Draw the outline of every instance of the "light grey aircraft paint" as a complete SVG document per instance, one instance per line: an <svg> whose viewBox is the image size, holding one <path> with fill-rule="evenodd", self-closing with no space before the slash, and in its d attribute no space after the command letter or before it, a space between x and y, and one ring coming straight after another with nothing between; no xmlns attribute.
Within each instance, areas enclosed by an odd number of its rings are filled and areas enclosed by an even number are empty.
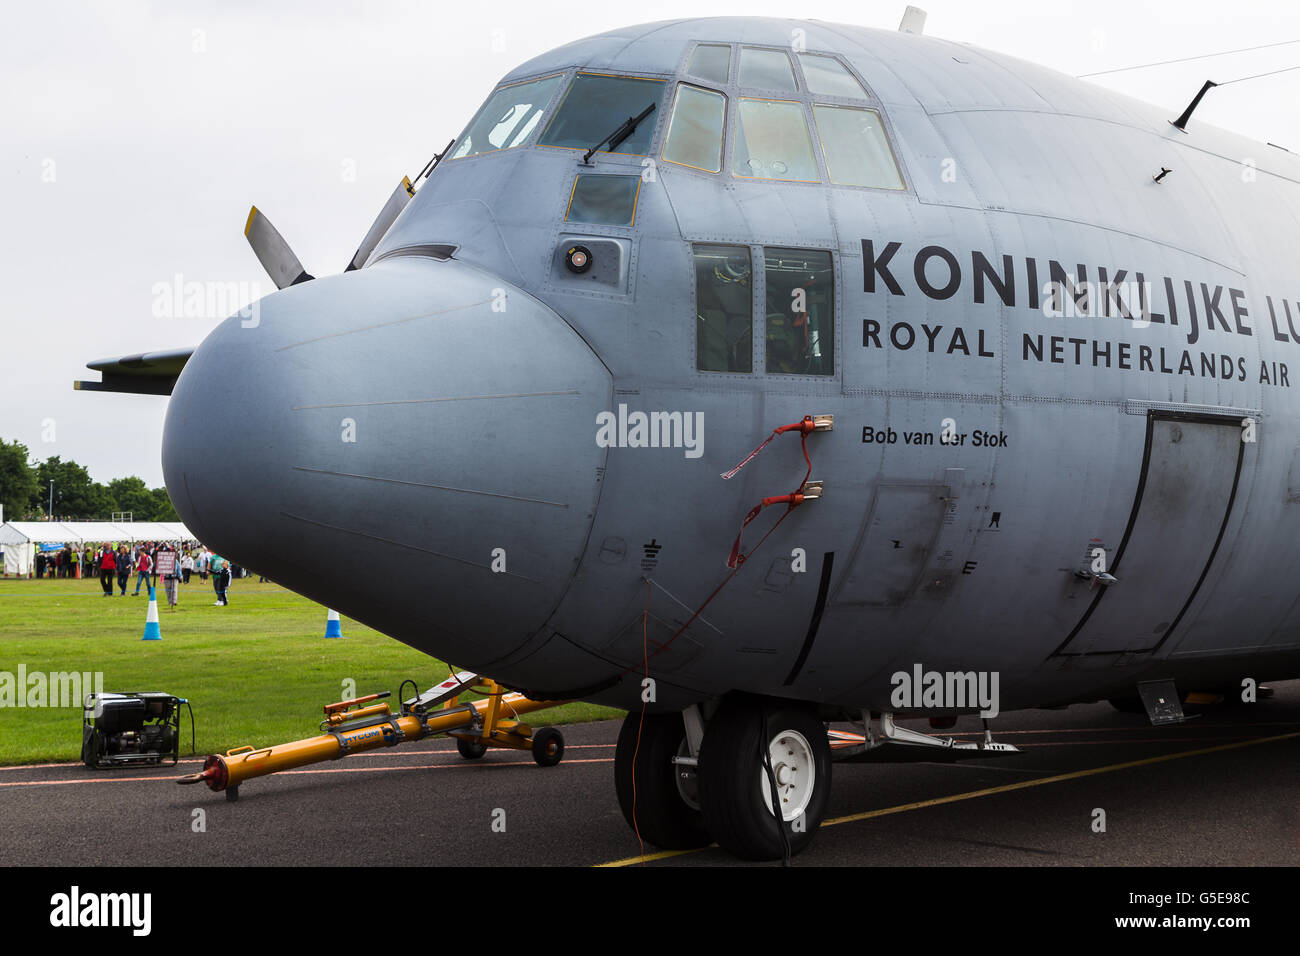
<svg viewBox="0 0 1300 956"><path fill-rule="evenodd" d="M810 22L705 18L634 27L572 43L519 66L502 85L550 76L544 114L517 146L442 159L359 270L286 288L262 300L257 321L232 316L198 348L176 382L163 440L166 483L182 519L215 550L419 649L531 692L640 706L644 616L659 709L675 709L737 689L846 708L889 709L890 674L922 662L927 669L1000 671L1003 709L1130 695L1137 680L1174 677L1184 689L1300 675L1300 606L1294 586L1300 498L1295 380L1300 374L1300 290L1290 262L1300 203L1296 157L1193 122L1180 133L1165 112L1028 63L929 37ZM818 131L817 106L876 110L903 188L838 185L819 144L808 183L736 176L738 114L782 100ZM829 253L833 271L833 374L766 372L769 325L789 319L765 294L765 249ZM537 144L580 71L660 80L641 152L595 152ZM752 371L704 371L693 243L748 249ZM724 563L743 517L761 498L795 491L806 470L798 434L783 434L730 482L719 477L778 426L829 413L836 427L806 438L822 497L795 508L687 629L680 629L729 573ZM664 161L665 138L682 84L727 97L719 173ZM863 96L814 95L795 56L796 91L742 85L741 46L834 57L866 88ZM636 411L702 414L701 448L604 447L596 442L599 414ZM610 226L571 221L576 176L636 176L635 221ZM1069 318L1043 314L1044 284L1058 278L1146 285ZM730 46L726 81L688 73L698 43ZM745 530L750 549L784 510L774 506ZM590 271L570 272L564 257L577 244L592 254ZM1099 548L1112 585L1089 571ZM940 442L947 418L960 443Z"/></svg>

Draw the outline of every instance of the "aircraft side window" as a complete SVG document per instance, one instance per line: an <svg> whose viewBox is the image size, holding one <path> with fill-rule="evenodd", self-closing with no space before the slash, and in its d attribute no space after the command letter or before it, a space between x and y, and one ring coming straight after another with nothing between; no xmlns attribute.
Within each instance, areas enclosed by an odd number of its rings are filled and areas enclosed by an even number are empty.
<svg viewBox="0 0 1300 956"><path fill-rule="evenodd" d="M648 105L660 103L665 81L627 77L580 73L576 76L570 89L548 124L539 141L539 145L587 150L616 130L625 121L640 114ZM643 155L648 153L658 116L652 112L635 130L612 151L626 154Z"/></svg>
<svg viewBox="0 0 1300 956"><path fill-rule="evenodd" d="M815 94L861 99L867 99L867 94L857 79L852 76L839 61L829 56L807 53L799 53L798 57L808 89Z"/></svg>
<svg viewBox="0 0 1300 956"><path fill-rule="evenodd" d="M875 110L837 106L813 105L814 115L831 182L836 184L894 189L903 189L903 182L879 115Z"/></svg>
<svg viewBox="0 0 1300 956"><path fill-rule="evenodd" d="M501 88L493 93L461 136L450 158L455 159L518 146L526 140L538 123L562 77L559 74Z"/></svg>
<svg viewBox="0 0 1300 956"><path fill-rule="evenodd" d="M831 252L770 247L764 249L766 300L766 372L782 374L834 375L834 286Z"/></svg>
<svg viewBox="0 0 1300 956"><path fill-rule="evenodd" d="M712 172L720 172L721 164L726 98L720 93L684 84L680 84L663 151L664 161Z"/></svg>
<svg viewBox="0 0 1300 956"><path fill-rule="evenodd" d="M704 244L692 246L696 281L697 341L696 346L697 369L703 371L736 372L752 372L752 325L753 321L751 256L748 247Z"/></svg>
<svg viewBox="0 0 1300 956"><path fill-rule="evenodd" d="M739 84L744 87L756 87L761 89L778 90L793 92L797 89L791 64L786 52L779 50L771 50L749 47L742 47L740 57Z"/></svg>
<svg viewBox="0 0 1300 956"><path fill-rule="evenodd" d="M729 78L731 49L729 45L707 44L698 44L693 53L686 72L691 75L723 85L727 83Z"/></svg>
<svg viewBox="0 0 1300 956"><path fill-rule="evenodd" d="M733 160L733 174L742 177L795 181L818 182L820 178L814 156L803 106L800 102L741 98L739 105L739 118Z"/></svg>
<svg viewBox="0 0 1300 956"><path fill-rule="evenodd" d="M641 177L632 175L579 174L575 178L565 221L621 226L631 226L634 221Z"/></svg>

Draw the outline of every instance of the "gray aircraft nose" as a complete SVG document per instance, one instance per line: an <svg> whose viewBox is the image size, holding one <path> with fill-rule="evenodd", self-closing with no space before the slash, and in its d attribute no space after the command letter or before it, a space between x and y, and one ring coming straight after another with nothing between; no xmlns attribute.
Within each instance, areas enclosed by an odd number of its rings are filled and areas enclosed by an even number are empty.
<svg viewBox="0 0 1300 956"><path fill-rule="evenodd" d="M215 552L388 634L462 666L476 667L513 650L546 621L576 569L594 515L605 452L595 442L597 412L611 407L610 373L571 327L541 302L489 274L457 262L412 257L389 260L363 270L304 283L267 296L252 315L227 318L199 347L177 382L167 413L163 445L164 478L179 514L193 532Z"/></svg>

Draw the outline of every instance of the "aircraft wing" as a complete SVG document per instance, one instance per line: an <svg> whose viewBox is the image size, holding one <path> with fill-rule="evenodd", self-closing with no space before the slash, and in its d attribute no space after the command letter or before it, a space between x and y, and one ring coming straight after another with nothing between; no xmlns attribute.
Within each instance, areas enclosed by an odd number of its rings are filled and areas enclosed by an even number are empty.
<svg viewBox="0 0 1300 956"><path fill-rule="evenodd" d="M170 395L181 370L194 352L195 347L163 351L158 351L99 360L87 363L89 369L102 372L102 381L74 381L74 389L81 390Z"/></svg>

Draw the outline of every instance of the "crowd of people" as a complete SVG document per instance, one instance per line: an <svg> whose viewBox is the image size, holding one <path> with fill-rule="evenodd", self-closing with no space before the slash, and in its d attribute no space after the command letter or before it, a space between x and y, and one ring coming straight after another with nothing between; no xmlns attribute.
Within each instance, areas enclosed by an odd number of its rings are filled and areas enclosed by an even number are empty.
<svg viewBox="0 0 1300 956"><path fill-rule="evenodd" d="M66 544L63 549L48 553L40 552L36 557L36 577L75 577L75 566L80 562L82 578L98 578L105 597L113 597L115 584L120 596L126 596L133 576L136 581L132 596L138 596L143 588L146 593L157 585L160 576L168 602L173 606L177 603L179 586L189 584L196 574L204 583L211 577L216 599L214 606L227 606L229 589L233 579L246 576L248 571L194 542L155 542L117 543L108 542L97 546L87 544L81 552ZM163 567L160 575L160 556Z"/></svg>

